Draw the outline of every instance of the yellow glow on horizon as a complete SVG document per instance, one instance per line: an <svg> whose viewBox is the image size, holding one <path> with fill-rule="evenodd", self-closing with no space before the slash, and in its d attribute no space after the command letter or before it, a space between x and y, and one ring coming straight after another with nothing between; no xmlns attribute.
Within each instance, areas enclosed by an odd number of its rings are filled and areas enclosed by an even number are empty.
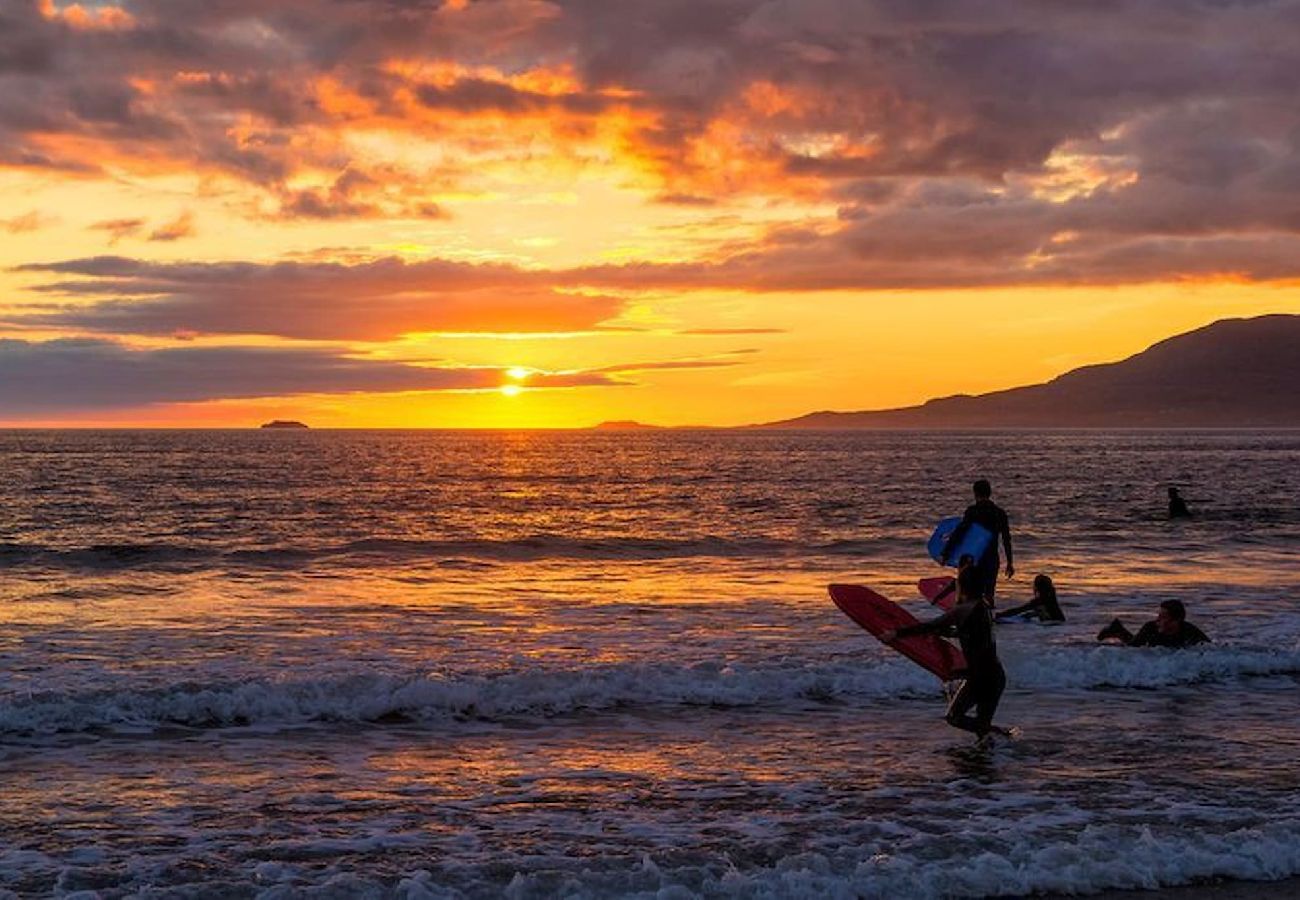
<svg viewBox="0 0 1300 900"><path fill-rule="evenodd" d="M485 390L299 396L170 405L19 420L0 419L0 425L190 427L251 427L273 418L299 419L314 427L407 428L582 428L610 420L632 420L661 425L743 425L794 417L817 409L860 410L907 406L952 393L978 393L1045 381L1077 366L1121 360L1162 339L1226 317L1282 312L1300 314L1300 286L1207 283L1104 289L1044 289L764 295L706 294L661 299L658 312L679 331L593 333L558 342L542 335L505 342L491 335L465 335L455 343L455 358L444 363L536 372L584 372L634 363L682 359L685 340L692 358L720 361L728 365L696 368L630 369L617 384L534 389L511 383ZM775 328L774 333L680 335L681 330L740 324ZM997 317L965 317L964 310L997 309ZM962 363L976 347L984 364L974 369ZM434 335L425 346L430 357L447 344ZM411 344L395 357L415 358L423 345Z"/></svg>

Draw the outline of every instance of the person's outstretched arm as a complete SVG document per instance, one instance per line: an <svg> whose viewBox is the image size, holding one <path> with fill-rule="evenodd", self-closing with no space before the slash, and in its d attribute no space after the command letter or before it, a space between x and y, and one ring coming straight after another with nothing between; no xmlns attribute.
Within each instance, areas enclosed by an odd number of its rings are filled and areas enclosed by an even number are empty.
<svg viewBox="0 0 1300 900"><path fill-rule="evenodd" d="M932 620L906 626L886 632L880 636L888 642L897 638L928 634L937 634L957 624L964 614L964 610L959 606Z"/></svg>
<svg viewBox="0 0 1300 900"><path fill-rule="evenodd" d="M999 620L1040 611L1041 604L1039 600L1034 599L1022 605L996 613L995 619Z"/></svg>

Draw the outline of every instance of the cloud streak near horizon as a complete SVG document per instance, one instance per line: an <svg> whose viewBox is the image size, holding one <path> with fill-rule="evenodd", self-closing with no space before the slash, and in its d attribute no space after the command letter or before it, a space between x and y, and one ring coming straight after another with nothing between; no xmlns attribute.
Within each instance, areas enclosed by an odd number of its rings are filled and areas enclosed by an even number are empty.
<svg viewBox="0 0 1300 900"><path fill-rule="evenodd" d="M245 399L307 394L368 393L494 390L515 382L502 370L494 368L438 367L352 357L331 349L292 347L186 347L138 350L104 338L77 338L35 341L0 338L0 407L9 413L110 409L164 403L193 403L221 399ZM635 366L613 367L608 372L531 373L526 380L529 388L604 387L628 384L613 375L644 367Z"/></svg>
<svg viewBox="0 0 1300 900"><path fill-rule="evenodd" d="M614 364L590 370L513 372L495 367L437 366L351 356L332 348L250 346L176 347L156 349L135 348L104 338L66 338L40 341L0 338L0 408L9 413L123 408L142 405L323 394L461 391L491 391L510 386L533 390L584 387L625 387L635 384L626 377L644 371L668 369L707 369L739 365L737 359L685 359Z"/></svg>
<svg viewBox="0 0 1300 900"><path fill-rule="evenodd" d="M421 332L522 333L587 330L617 315L624 302L611 296L557 292L543 278L513 266L497 264L468 264L442 261L410 262L392 257L359 264L288 262L272 263L157 263L115 255L52 263L23 265L17 271L71 277L43 284L36 290L57 295L110 299L52 308L38 306L9 317L14 321L116 333L145 334L264 334L296 339L378 341Z"/></svg>

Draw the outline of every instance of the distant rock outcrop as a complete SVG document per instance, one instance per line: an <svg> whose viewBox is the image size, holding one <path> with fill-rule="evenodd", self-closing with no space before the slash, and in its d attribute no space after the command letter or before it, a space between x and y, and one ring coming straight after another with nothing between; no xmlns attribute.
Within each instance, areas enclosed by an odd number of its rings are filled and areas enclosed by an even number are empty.
<svg viewBox="0 0 1300 900"><path fill-rule="evenodd" d="M822 412L751 427L823 429L1031 427L1300 427L1300 315L1270 315L1249 319L1228 319L1163 341L1121 362L1080 367L1045 383L972 396L962 395L933 399L920 406L878 411Z"/></svg>
<svg viewBox="0 0 1300 900"><path fill-rule="evenodd" d="M275 420L262 424L259 428L266 429L308 429L309 426L299 421L291 420Z"/></svg>
<svg viewBox="0 0 1300 900"><path fill-rule="evenodd" d="M618 420L614 421L606 421L594 426L594 430L624 431L635 430L658 430L661 426L646 424L630 420Z"/></svg>

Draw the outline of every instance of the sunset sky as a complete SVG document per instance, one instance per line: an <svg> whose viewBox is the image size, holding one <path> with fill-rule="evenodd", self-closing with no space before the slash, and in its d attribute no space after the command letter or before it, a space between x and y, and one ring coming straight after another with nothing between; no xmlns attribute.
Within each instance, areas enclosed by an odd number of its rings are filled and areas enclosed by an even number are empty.
<svg viewBox="0 0 1300 900"><path fill-rule="evenodd" d="M1300 311L1300 7L1296 2L970 2L966 0L133 0L72 4L49 0L0 0L0 425L244 426L286 417L325 427L575 427L621 418L664 424L742 424L818 411L884 408L1045 380L1080 364L1114 360L1217 318Z"/></svg>

